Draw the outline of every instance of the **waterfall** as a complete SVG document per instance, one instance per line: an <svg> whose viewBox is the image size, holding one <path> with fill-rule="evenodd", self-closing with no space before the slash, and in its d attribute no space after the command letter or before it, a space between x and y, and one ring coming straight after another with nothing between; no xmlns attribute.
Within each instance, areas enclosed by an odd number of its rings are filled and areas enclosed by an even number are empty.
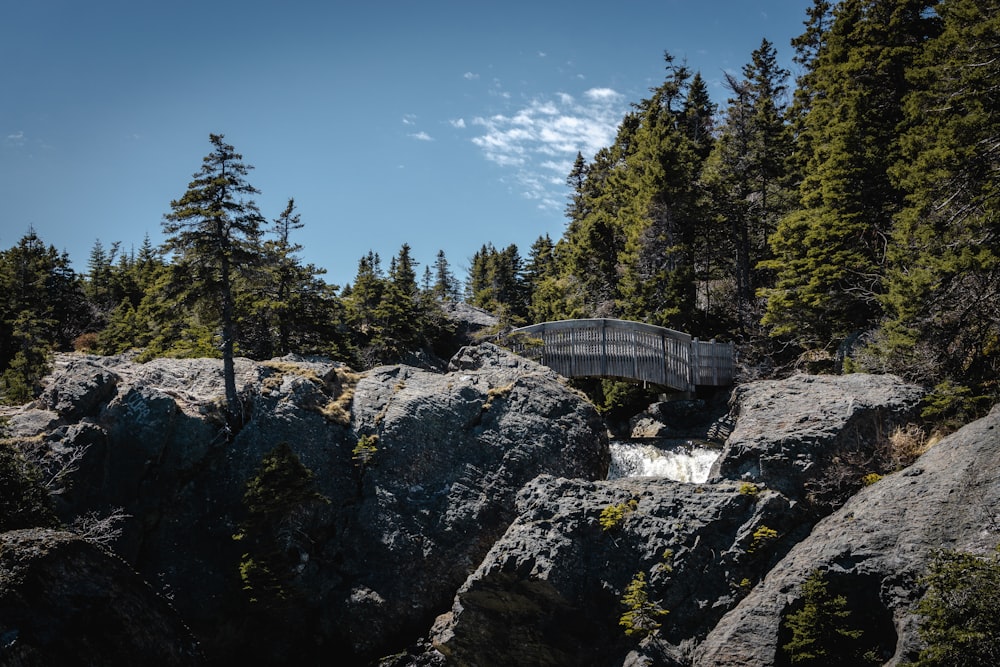
<svg viewBox="0 0 1000 667"><path fill-rule="evenodd" d="M608 479L642 476L659 476L682 482L697 483L706 482L712 465L720 455L720 450L687 440L671 446L659 446L646 442L624 441L614 441L610 443L611 461Z"/></svg>

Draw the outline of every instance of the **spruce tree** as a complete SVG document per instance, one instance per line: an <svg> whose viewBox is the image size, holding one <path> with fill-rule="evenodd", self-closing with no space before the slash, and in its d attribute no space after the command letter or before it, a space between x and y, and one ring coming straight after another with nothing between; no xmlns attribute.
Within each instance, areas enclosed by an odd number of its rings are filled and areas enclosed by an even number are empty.
<svg viewBox="0 0 1000 667"><path fill-rule="evenodd" d="M783 626L791 634L791 639L781 647L791 664L821 667L838 667L842 665L868 665L881 663L865 654L861 641L864 633L851 622L851 614L845 597L829 592L829 585L822 571L816 570L801 585L802 605L800 609L788 615L783 621Z"/></svg>
<svg viewBox="0 0 1000 667"><path fill-rule="evenodd" d="M184 195L170 203L171 212L164 216L163 229L166 239L164 248L173 254L172 274L174 286L188 299L204 306L220 322L225 396L231 425L236 427L242 418L235 380L234 358L237 335L237 321L235 284L240 274L258 268L263 262L259 242L264 220L251 196L260 192L245 178L252 167L244 163L241 155L218 134L211 134L209 138L214 150L203 159L202 169L194 175Z"/></svg>
<svg viewBox="0 0 1000 667"><path fill-rule="evenodd" d="M698 255L701 262L721 264L734 283L735 293L735 308L739 330L746 334L756 313L755 294L757 289L768 286L757 264L770 258L768 240L779 216L789 210L788 194L782 183L785 176L785 166L792 147L784 117L785 80L789 73L778 66L776 51L770 42L763 40L760 47L751 54L751 62L744 66L742 80L727 74L727 87L731 92L718 139L711 157L706 163L702 178L712 191L713 210L722 228L712 228L709 237L714 243L705 243ZM708 267L704 272L709 279L718 274Z"/></svg>
<svg viewBox="0 0 1000 667"><path fill-rule="evenodd" d="M907 192L906 205L896 218L890 246L887 290L883 300L888 315L880 336L879 350L893 371L930 385L946 381L997 394L996 378L1000 368L1000 238L996 217L1000 202L1000 181L996 169L1000 139L1000 62L995 55L1000 44L1000 3L971 0L950 0L937 6L943 28L941 35L930 41L907 75L913 89L906 101L906 119L900 159L892 172L899 186Z"/></svg>
<svg viewBox="0 0 1000 667"><path fill-rule="evenodd" d="M809 151L805 176L799 187L801 208L782 219L770 241L774 257L761 265L775 274L774 287L762 290L768 301L764 322L777 335L787 335L803 347L830 349L843 342L850 334L869 330L882 315L879 300L884 291L884 258L893 215L902 203L902 193L889 178L889 169L900 157L896 128L902 119L903 99L910 89L904 74L933 30L933 21L925 13L933 0L844 0L835 10L832 24L816 55L809 81L814 93L798 139Z"/></svg>
<svg viewBox="0 0 1000 667"><path fill-rule="evenodd" d="M80 280L73 271L66 254L58 252L54 246L46 246L33 230L29 230L16 245L0 254L0 371L3 375L0 385L0 394L8 401L22 402L31 398L40 389L40 380L48 371L48 355L53 349L69 350L75 337L87 330L90 323L90 313Z"/></svg>
<svg viewBox="0 0 1000 667"><path fill-rule="evenodd" d="M696 184L701 165L698 142L693 141L683 118L697 113L691 109L692 99L686 95L690 73L684 65L676 65L668 52L665 56L667 77L651 96L639 105L639 125L634 136L634 148L626 160L627 172L624 191L627 201L617 214L626 236L625 248L619 257L618 305L625 316L650 323L690 330L695 322L695 290L694 251L702 216L703 194Z"/></svg>

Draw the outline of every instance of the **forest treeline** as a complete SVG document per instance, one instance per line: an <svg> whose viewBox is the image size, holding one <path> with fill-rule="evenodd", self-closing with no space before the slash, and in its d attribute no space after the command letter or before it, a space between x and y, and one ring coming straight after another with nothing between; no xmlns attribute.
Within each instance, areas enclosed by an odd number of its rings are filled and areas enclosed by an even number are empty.
<svg viewBox="0 0 1000 667"><path fill-rule="evenodd" d="M407 244L386 265L375 252L361 257L354 281L341 289L324 283L322 270L299 260L293 234L303 225L292 202L270 222L257 209L243 158L217 134L201 171L164 217L165 245L124 253L120 245L95 243L84 275L74 274L66 257L31 233L0 256L0 365L7 400L22 400L36 390L50 350L79 348L108 354L138 348L143 356L240 354L262 359L291 352L327 354L361 367L399 359L416 350L431 350L452 332L438 304L457 299L495 312L506 325L579 317L621 317L737 342L744 378L803 369L892 372L937 389L938 409L966 417L1000 398L1000 222L997 218L1000 129L1000 3L990 0L814 0L804 19L804 32L791 41L798 77L780 67L775 46L765 39L738 74L725 74L728 101L714 105L703 77L666 52L664 81L625 114L613 143L591 156L578 155L568 176L567 226L561 238L539 237L524 257L516 246L497 249L487 241L475 254L465 280L456 279L443 252L419 274Z"/></svg>

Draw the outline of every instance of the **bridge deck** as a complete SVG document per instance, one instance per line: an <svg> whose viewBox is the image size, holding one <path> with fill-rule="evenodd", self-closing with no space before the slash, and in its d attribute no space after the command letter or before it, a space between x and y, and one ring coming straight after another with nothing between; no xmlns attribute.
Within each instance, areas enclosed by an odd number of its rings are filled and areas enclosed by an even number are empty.
<svg viewBox="0 0 1000 667"><path fill-rule="evenodd" d="M648 382L690 392L697 386L724 386L732 383L734 373L733 344L700 341L685 333L644 323L612 319L585 319L547 322L514 329L516 352L539 361L566 377L606 377Z"/></svg>

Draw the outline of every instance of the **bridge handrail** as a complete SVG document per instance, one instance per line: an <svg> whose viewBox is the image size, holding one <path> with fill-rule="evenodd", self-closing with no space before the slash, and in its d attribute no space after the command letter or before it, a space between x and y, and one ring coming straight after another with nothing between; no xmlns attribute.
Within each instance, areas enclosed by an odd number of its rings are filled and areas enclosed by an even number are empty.
<svg viewBox="0 0 1000 667"><path fill-rule="evenodd" d="M560 320L545 322L512 329L511 334L531 334L546 331L591 329L607 327L624 330L629 330L659 335L664 335L683 342L689 342L693 339L691 335L683 332L642 322L633 321L610 318L587 318L589 319Z"/></svg>
<svg viewBox="0 0 1000 667"><path fill-rule="evenodd" d="M618 377L664 385L691 392L698 385L724 385L733 382L733 344L701 341L686 333L641 322L604 318L587 319L550 321L518 328L509 332L516 338L529 337L514 346L515 351L530 356L538 356L541 362L568 377L596 376L605 377ZM540 337L541 346L535 346L529 339L533 336Z"/></svg>

